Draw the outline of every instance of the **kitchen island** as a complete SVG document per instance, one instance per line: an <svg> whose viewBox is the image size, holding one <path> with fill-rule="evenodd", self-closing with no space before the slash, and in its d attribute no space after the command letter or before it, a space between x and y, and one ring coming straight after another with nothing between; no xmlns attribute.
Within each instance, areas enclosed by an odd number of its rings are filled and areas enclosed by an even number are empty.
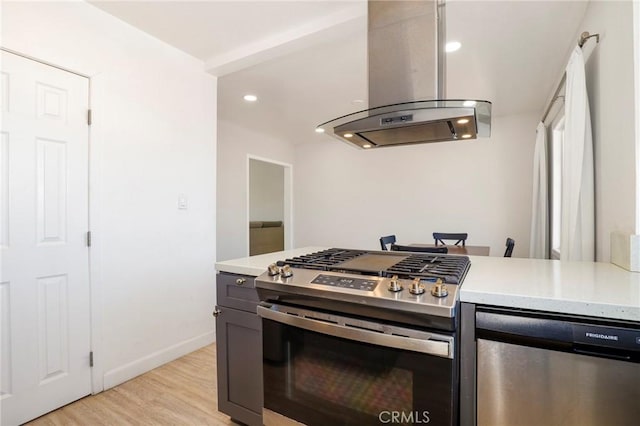
<svg viewBox="0 0 640 426"><path fill-rule="evenodd" d="M477 315L493 315L498 318L514 314L524 316L526 322L536 318L564 323L574 321L592 322L597 327L606 325L640 327L640 274L628 272L612 264L587 262L564 262L549 260L475 256L468 256L471 264L459 290L460 309L459 316L461 325L456 339L460 352L460 424L476 425L478 403L484 407L503 406L486 399L486 392L479 397L476 390L481 388L475 379L479 376L478 365L501 365L487 358L487 344L483 343L484 353L478 344L484 337L475 332L484 325L476 321ZM325 247L306 247L297 249L215 263L218 272L218 303L221 304L220 287L236 291L250 289L255 293L254 278L267 270L268 265L277 261L323 250ZM227 320L218 318L218 324L229 330L252 330L253 335L250 346L255 347L261 343L261 323L255 312L257 292L243 314L245 320L233 319L234 326L229 329ZM575 386L581 387L595 394L588 385L564 379L560 382L572 384L563 393L569 395L575 394ZM567 373L574 377L607 376L607 372L618 370L616 366L609 366L604 374ZM528 355L515 357L527 364L541 357ZM219 350L226 347L222 342L226 337L218 332ZM639 364L632 364L627 380L635 380L634 366ZM254 369L249 375L258 381L262 373ZM247 345L236 340L235 346L246 352ZM622 413L635 415L635 411L623 405ZM246 371L245 359L235 371ZM585 414L601 420L595 413L585 409ZM259 363L260 355L252 351L254 362ZM637 393L632 384L627 394L633 396ZM603 336L598 328L587 333ZM545 395L547 391L536 391L535 398ZM483 419L477 424L488 424L485 410ZM495 389L496 384L488 385L485 377L485 388ZM522 371L518 368L508 367L508 371ZM619 390L608 392L613 395L619 395ZM253 403L261 407L262 400ZM593 405L586 397L583 401ZM502 357L503 361L514 357ZM261 419L255 418L256 425ZM576 401L566 401L568 405ZM227 356L228 359L240 358Z"/></svg>

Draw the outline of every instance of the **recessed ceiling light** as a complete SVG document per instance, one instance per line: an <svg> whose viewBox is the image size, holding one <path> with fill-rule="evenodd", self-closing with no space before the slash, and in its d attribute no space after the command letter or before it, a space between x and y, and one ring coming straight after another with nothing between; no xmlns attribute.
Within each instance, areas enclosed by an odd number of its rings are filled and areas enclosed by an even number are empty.
<svg viewBox="0 0 640 426"><path fill-rule="evenodd" d="M457 123L460 124L465 124L469 122L469 120L467 119L461 119L457 120Z"/></svg>
<svg viewBox="0 0 640 426"><path fill-rule="evenodd" d="M445 44L445 51L449 53L452 52L459 50L461 47L461 43L457 41L452 41Z"/></svg>
<svg viewBox="0 0 640 426"><path fill-rule="evenodd" d="M326 131L324 130L326 129L322 128L319 127L315 129L315 132L319 133L323 133Z"/></svg>
<svg viewBox="0 0 640 426"><path fill-rule="evenodd" d="M245 101L252 102L258 101L257 100L257 96L255 95L248 94L243 97Z"/></svg>
<svg viewBox="0 0 640 426"><path fill-rule="evenodd" d="M345 138L349 138L353 137L353 134L352 133L346 133L343 135Z"/></svg>
<svg viewBox="0 0 640 426"><path fill-rule="evenodd" d="M371 145L370 144L367 144L363 145L363 148L371 148Z"/></svg>
<svg viewBox="0 0 640 426"><path fill-rule="evenodd" d="M360 99L356 99L352 101L352 104L360 104L364 103L364 100Z"/></svg>
<svg viewBox="0 0 640 426"><path fill-rule="evenodd" d="M472 107L476 105L476 101L470 100L466 100L468 101L464 101L463 104L464 107Z"/></svg>
<svg viewBox="0 0 640 426"><path fill-rule="evenodd" d="M461 136L463 139L467 139L472 137L472 135L470 134L464 134Z"/></svg>

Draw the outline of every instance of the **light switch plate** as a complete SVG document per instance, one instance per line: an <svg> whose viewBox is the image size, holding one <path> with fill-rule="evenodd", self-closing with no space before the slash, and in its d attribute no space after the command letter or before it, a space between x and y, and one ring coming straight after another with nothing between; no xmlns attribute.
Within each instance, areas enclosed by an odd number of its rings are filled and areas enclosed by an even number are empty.
<svg viewBox="0 0 640 426"><path fill-rule="evenodd" d="M183 209L183 210L188 208L188 201L186 195L182 194L179 194L178 199L178 209Z"/></svg>

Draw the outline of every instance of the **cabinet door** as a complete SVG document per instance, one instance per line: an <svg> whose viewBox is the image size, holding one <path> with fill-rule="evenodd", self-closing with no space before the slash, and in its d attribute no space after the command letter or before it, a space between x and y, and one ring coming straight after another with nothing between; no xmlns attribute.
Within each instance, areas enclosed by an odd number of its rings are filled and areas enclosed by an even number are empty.
<svg viewBox="0 0 640 426"><path fill-rule="evenodd" d="M252 426L262 425L263 390L262 353L262 327L261 318L255 314L218 306L219 314L216 321L217 345L218 401L218 409L234 419Z"/></svg>

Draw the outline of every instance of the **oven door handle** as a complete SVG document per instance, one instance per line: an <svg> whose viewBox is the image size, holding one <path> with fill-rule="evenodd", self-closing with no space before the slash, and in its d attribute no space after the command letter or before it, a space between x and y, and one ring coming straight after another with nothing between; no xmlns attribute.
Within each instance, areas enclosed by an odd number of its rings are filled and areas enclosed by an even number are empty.
<svg viewBox="0 0 640 426"><path fill-rule="evenodd" d="M354 319L281 306L262 302L257 307L257 313L260 317L280 323L328 335L375 345L412 351L452 359L454 355L454 340L452 336L443 335L427 332L419 331ZM380 329L380 331L370 330L368 326ZM410 334L419 335L419 338L411 337Z"/></svg>

